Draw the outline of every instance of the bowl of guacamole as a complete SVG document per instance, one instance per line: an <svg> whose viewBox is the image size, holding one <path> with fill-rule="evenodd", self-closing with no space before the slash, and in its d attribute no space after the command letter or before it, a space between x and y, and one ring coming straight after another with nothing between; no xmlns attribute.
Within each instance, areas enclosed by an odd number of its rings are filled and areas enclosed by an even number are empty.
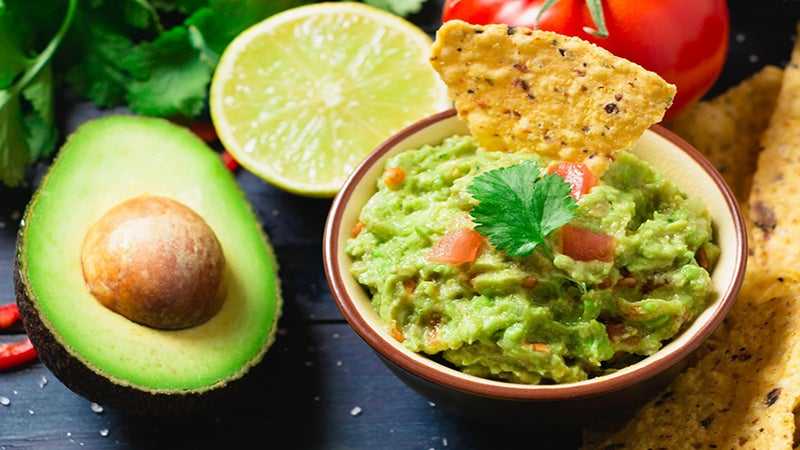
<svg viewBox="0 0 800 450"><path fill-rule="evenodd" d="M533 153L486 151L471 136L452 110L421 121L386 142L355 171L334 202L326 228L324 248L326 273L335 300L350 324L402 378L420 391L444 401L455 391L475 400L569 401L586 408L585 400L622 392L646 380L660 387L667 381L661 375L674 372L700 343L721 323L741 284L746 258L746 239L738 206L719 175L697 151L661 127L651 127L633 147L595 165L549 160Z"/></svg>

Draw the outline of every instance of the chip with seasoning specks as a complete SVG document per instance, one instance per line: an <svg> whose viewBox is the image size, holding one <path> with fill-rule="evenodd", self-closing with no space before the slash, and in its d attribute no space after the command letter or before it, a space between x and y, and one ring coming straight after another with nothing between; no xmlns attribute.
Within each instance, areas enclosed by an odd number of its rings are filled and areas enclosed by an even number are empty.
<svg viewBox="0 0 800 450"><path fill-rule="evenodd" d="M446 22L439 30L432 51L431 62L447 85L460 117L467 122L472 134L484 148L491 150L530 151L562 160L583 160L592 155L609 155L632 146L649 126L660 121L672 102L677 89L654 73L583 40L554 33L504 25L477 26L454 20Z"/></svg>
<svg viewBox="0 0 800 450"><path fill-rule="evenodd" d="M763 270L779 270L800 268L800 246L797 241L800 234L800 152L800 44L795 46L790 64L786 68L776 108L769 127L761 139L762 151L759 156L749 202L749 219L751 250L750 265L759 267Z"/></svg>
<svg viewBox="0 0 800 450"><path fill-rule="evenodd" d="M796 206L800 201L800 101L800 41L797 42L790 64L784 73L775 111L761 141L762 148L749 199L751 252L746 280L740 296L720 330L701 347L695 364L680 375L665 392L642 408L630 422L611 436L586 436L586 448L648 448L791 449L799 446L795 413L800 403L800 268L800 253L794 237L800 233L800 215Z"/></svg>
<svg viewBox="0 0 800 450"><path fill-rule="evenodd" d="M756 74L711 100L698 102L669 124L669 128L698 149L711 161L722 175L740 201L745 201L748 196L760 149L759 140L767 126L774 111L783 76L782 70L774 66L766 66Z"/></svg>
<svg viewBox="0 0 800 450"><path fill-rule="evenodd" d="M745 286L744 292L719 334L726 334L723 339L710 339L701 349L703 354L695 366L682 373L670 387L640 410L634 419L621 430L607 438L587 437L584 447L595 449L645 449L649 448L680 449L703 448L734 449L794 449L794 409L800 399L800 299L795 296L780 297L756 304L750 302L751 295L759 296L757 290Z"/></svg>

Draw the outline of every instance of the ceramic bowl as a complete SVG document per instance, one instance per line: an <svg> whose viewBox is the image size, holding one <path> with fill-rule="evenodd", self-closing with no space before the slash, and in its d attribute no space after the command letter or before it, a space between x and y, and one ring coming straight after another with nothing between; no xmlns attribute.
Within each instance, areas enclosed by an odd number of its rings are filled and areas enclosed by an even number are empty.
<svg viewBox="0 0 800 450"><path fill-rule="evenodd" d="M367 292L350 274L351 261L343 249L362 208L374 192L387 160L395 154L427 144L439 144L448 136L468 133L467 127L452 110L431 116L408 127L386 141L367 158L348 179L334 201L326 224L323 249L325 272L334 299L345 318L356 332L375 350L400 379L438 404L457 412L486 420L504 422L573 423L593 421L614 411L624 413L650 398L667 384L685 366L687 359L721 323L734 302L744 275L747 251L746 233L738 203L718 172L696 149L663 127L655 125L645 133L631 151L674 182L683 192L704 202L712 217L721 255L712 275L717 297L690 327L655 354L614 373L575 383L552 385L527 385L492 380L471 376L407 349L392 337L372 306Z"/></svg>

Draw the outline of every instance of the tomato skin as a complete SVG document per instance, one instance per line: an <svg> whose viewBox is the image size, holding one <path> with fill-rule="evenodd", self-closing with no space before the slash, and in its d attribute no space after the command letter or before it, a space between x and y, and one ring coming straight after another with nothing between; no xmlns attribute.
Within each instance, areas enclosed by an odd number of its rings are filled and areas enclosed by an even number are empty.
<svg viewBox="0 0 800 450"><path fill-rule="evenodd" d="M565 225L561 230L561 237L562 253L578 261L589 261L598 260L608 262L613 261L614 257L614 238L608 235L594 232L588 229L571 225Z"/></svg>
<svg viewBox="0 0 800 450"><path fill-rule="evenodd" d="M229 171L234 172L238 169L239 166L238 163L229 152L223 151L221 158L225 166Z"/></svg>
<svg viewBox="0 0 800 450"><path fill-rule="evenodd" d="M579 37L604 47L616 55L631 60L657 73L678 87L677 96L666 117L673 117L685 107L705 94L719 76L727 54L729 26L729 13L726 0L603 0L603 11L609 34L609 38L600 38L586 32L583 27L596 28L584 0L558 0L542 17L539 25L541 29ZM458 19L477 24L501 23L534 28L536 16L545 0L446 0L443 12L443 21Z"/></svg>
<svg viewBox="0 0 800 450"><path fill-rule="evenodd" d="M386 169L385 174L384 181L387 186L391 189L395 189L401 185L405 179L406 175L404 170L399 167L394 167Z"/></svg>
<svg viewBox="0 0 800 450"><path fill-rule="evenodd" d="M12 304L8 304L0 306L0 329L4 329L10 327L19 320L20 314L18 308L16 304L10 303Z"/></svg>
<svg viewBox="0 0 800 450"><path fill-rule="evenodd" d="M468 228L462 228L447 233L434 245L428 257L429 261L457 265L475 261L484 242L483 237L475 230Z"/></svg>
<svg viewBox="0 0 800 450"><path fill-rule="evenodd" d="M16 368L35 360L37 357L37 352L28 338L26 338L22 341L0 344L0 371L4 371Z"/></svg>
<svg viewBox="0 0 800 450"><path fill-rule="evenodd" d="M549 174L555 173L564 179L571 187L571 195L575 200L579 200L582 196L588 193L598 183L597 179L584 163L565 162L561 162L552 166L548 170Z"/></svg>

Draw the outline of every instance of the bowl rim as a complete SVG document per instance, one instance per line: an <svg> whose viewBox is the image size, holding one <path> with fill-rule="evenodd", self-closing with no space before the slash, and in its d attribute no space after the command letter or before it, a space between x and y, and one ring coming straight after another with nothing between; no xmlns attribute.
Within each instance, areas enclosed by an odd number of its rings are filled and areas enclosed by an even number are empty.
<svg viewBox="0 0 800 450"><path fill-rule="evenodd" d="M708 174L724 197L729 212L732 218L736 240L736 273L726 292L712 305L715 309L706 323L700 328L683 344L639 367L616 376L606 375L574 383L547 385L531 385L503 382L484 384L439 369L440 364L435 362L429 366L415 360L390 344L358 311L353 299L348 295L339 262L339 246L336 238L340 235L342 218L352 194L370 168L399 143L414 134L437 123L451 118L457 114L454 108L419 120L390 137L369 154L348 178L334 200L324 229L323 246L324 271L332 296L343 316L358 335L375 351L385 359L408 372L429 382L473 395L506 400L545 401L594 397L623 389L656 376L674 366L696 349L714 332L724 319L734 303L744 278L747 260L747 235L739 205L730 189L712 163L696 149L677 135L660 125L654 125L649 129L662 137L687 154Z"/></svg>

